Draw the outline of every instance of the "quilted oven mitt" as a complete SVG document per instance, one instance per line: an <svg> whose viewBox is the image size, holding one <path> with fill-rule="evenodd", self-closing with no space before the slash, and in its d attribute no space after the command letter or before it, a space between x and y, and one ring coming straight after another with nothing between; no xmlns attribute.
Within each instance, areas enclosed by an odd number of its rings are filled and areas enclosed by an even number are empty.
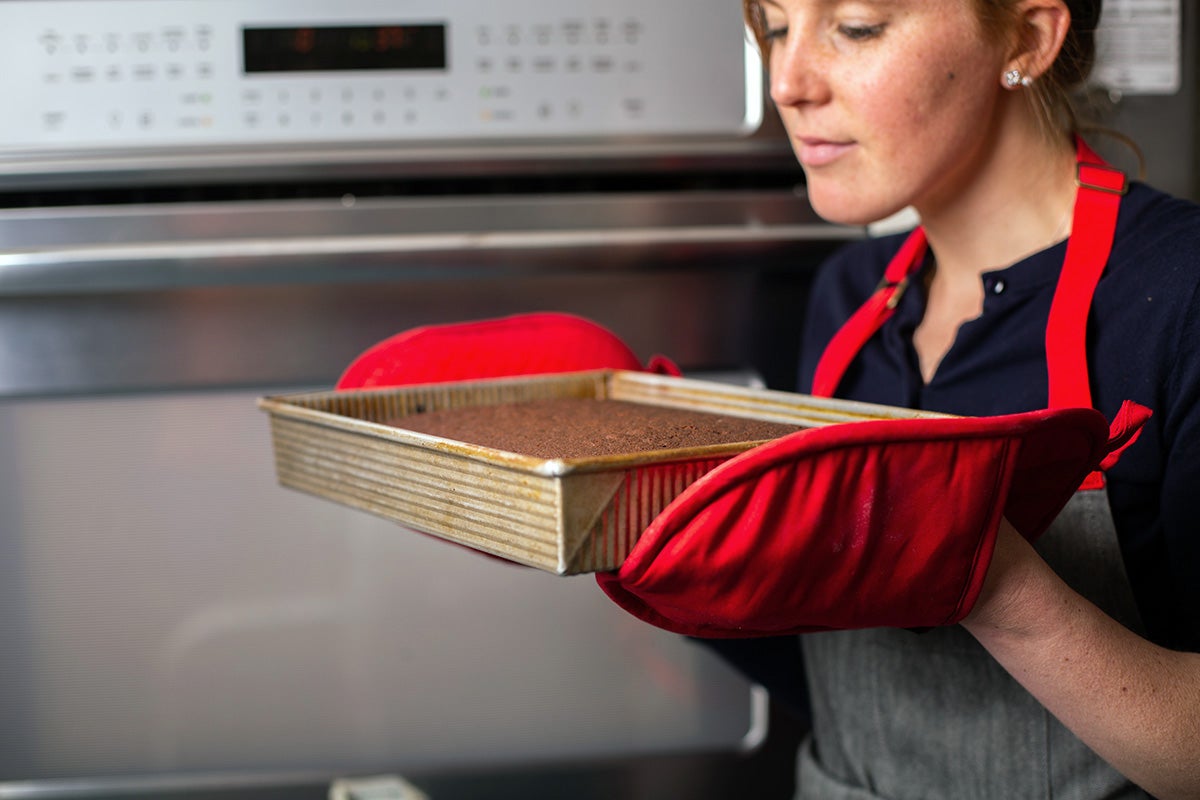
<svg viewBox="0 0 1200 800"><path fill-rule="evenodd" d="M1003 515L1031 541L1042 534L1091 471L1109 467L1135 438L1151 412L1128 402L1110 427L1098 411L1082 408L1046 410L996 417L865 421L805 430L774 440L729 460L691 485L656 518L617 571L597 574L598 583L611 599L636 617L668 631L707 638L745 637L882 626L921 628L956 623L971 610L981 590Z"/></svg>
<svg viewBox="0 0 1200 800"><path fill-rule="evenodd" d="M492 319L413 328L399 333L368 348L349 365L336 383L336 390L346 390L600 369L616 369L681 375L679 368L663 356L654 356L645 368L630 348L611 331L585 318L557 312L537 312Z"/></svg>

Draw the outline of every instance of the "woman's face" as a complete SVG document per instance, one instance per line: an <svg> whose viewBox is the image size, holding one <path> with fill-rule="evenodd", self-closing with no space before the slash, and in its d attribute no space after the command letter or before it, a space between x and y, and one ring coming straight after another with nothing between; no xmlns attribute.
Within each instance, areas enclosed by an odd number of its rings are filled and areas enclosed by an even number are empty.
<svg viewBox="0 0 1200 800"><path fill-rule="evenodd" d="M768 40L771 94L806 173L810 199L816 211L831 221L857 225L880 219L910 205L931 210L953 201L965 190L984 158L1002 94L1001 76L1007 64L1001 48L985 40L971 0L760 0Z"/></svg>

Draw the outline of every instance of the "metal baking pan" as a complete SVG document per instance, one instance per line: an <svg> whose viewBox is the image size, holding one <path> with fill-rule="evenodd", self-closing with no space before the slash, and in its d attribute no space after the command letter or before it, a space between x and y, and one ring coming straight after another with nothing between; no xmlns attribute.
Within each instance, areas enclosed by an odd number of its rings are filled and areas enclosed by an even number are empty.
<svg viewBox="0 0 1200 800"><path fill-rule="evenodd" d="M872 419L938 416L923 412L636 372L601 370L585 372L408 386L382 390L334 391L263 397L257 403L269 415L278 480L282 485L372 513L478 550L561 575L609 570L618 567L649 523L691 483L726 460L763 442L748 442L585 458L548 459L516 454L394 427L383 421L422 411L560 397L604 398L740 416L811 427Z"/></svg>

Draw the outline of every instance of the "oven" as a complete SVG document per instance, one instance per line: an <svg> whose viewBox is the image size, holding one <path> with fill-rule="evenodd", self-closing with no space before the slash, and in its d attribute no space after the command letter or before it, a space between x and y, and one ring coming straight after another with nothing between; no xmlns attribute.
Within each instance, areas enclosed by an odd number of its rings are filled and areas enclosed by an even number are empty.
<svg viewBox="0 0 1200 800"><path fill-rule="evenodd" d="M664 352L691 374L790 387L803 302L813 264L858 231L832 227L813 216L785 140L764 104L761 73L734 2L615 0L455 0L0 0L0 485L0 797L325 797L334 779L399 774L433 797L787 796L792 760L789 725L762 693L701 645L628 619L586 578L568 579L498 563L371 516L277 486L266 419L254 402L262 394L327 387L366 346L408 327L541 310L573 312L607 325L644 357Z"/></svg>

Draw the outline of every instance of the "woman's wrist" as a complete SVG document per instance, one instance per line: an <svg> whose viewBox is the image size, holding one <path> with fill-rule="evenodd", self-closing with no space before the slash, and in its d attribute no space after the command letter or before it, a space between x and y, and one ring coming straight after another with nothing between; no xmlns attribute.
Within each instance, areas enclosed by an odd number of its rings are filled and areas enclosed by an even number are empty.
<svg viewBox="0 0 1200 800"><path fill-rule="evenodd" d="M999 635L1018 637L1036 636L1046 622L1046 612L1054 594L1053 589L1060 581L1029 543L1006 520L1002 520L995 547L983 588L974 606L961 624L978 639Z"/></svg>

